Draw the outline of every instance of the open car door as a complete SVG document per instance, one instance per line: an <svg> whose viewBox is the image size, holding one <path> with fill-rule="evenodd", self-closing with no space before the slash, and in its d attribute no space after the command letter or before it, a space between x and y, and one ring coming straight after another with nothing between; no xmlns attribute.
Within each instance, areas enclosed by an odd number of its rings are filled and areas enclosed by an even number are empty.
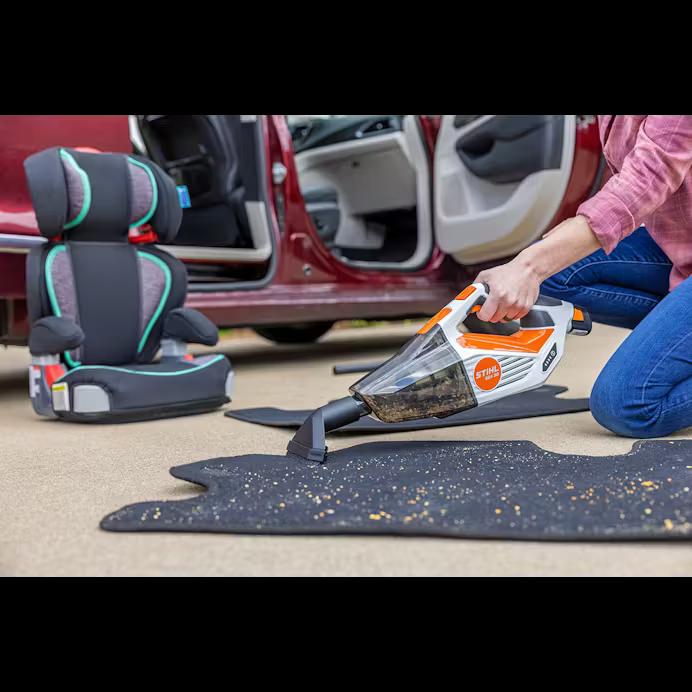
<svg viewBox="0 0 692 692"><path fill-rule="evenodd" d="M465 266L500 260L518 253L544 234L560 208L570 180L574 160L577 116L563 115L489 115L483 116L443 115L437 143L434 170L434 201L435 231L439 247Z"/></svg>

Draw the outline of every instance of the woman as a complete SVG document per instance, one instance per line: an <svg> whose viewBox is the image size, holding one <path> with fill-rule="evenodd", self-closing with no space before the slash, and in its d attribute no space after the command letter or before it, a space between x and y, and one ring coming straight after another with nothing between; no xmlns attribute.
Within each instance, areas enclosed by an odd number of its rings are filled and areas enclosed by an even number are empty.
<svg viewBox="0 0 692 692"><path fill-rule="evenodd" d="M692 199L692 116L609 116L599 116L600 135L611 176L600 192L580 207L576 217L565 221L507 265L482 272L476 280L488 283L492 293L477 317L490 322L519 319L533 306L540 292L587 308L596 322L634 329L606 366L595 383L591 399L592 414L600 424L619 435L641 438L661 437L692 425L692 278Z"/></svg>

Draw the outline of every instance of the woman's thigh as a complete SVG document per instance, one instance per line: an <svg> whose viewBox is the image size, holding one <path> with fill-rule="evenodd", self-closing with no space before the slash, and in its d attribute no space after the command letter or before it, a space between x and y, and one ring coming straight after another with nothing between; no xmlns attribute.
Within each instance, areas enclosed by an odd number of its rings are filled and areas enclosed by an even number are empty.
<svg viewBox="0 0 692 692"><path fill-rule="evenodd" d="M665 298L649 313L624 342L608 363L595 384L591 401L593 416L605 427L619 434L634 437L661 437L692 425L692 279L688 279Z"/></svg>
<svg viewBox="0 0 692 692"><path fill-rule="evenodd" d="M622 242L610 256L601 250L578 262L546 281L541 288L542 293L569 301L589 310L594 321L621 327L635 328L668 292L672 263L650 236L646 229L641 228Z"/></svg>

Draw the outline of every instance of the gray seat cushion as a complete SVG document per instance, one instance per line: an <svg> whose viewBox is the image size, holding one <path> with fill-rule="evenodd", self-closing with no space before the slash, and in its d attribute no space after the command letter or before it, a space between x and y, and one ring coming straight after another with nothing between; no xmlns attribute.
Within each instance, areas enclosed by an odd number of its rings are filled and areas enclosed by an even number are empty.
<svg viewBox="0 0 692 692"><path fill-rule="evenodd" d="M227 390L231 367L227 358L222 355L210 355L187 361L177 361L146 365L136 364L125 366L80 366L70 371L54 384L67 384L67 390L63 395L69 398L69 410L56 410L56 415L63 419L84 422L99 422L109 420L135 420L160 418L187 412L192 413L215 409L229 401ZM108 411L75 411L75 395L79 387L96 387L106 393L109 407ZM142 411L149 411L144 417Z"/></svg>

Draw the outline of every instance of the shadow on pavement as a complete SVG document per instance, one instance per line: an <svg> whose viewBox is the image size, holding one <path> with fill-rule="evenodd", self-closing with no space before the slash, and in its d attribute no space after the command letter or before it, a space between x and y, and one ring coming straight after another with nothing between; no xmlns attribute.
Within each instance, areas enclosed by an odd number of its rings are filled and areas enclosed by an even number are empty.
<svg viewBox="0 0 692 692"><path fill-rule="evenodd" d="M0 403L5 397L14 396L19 392L26 393L28 398L28 371L24 369L5 372L0 372Z"/></svg>

